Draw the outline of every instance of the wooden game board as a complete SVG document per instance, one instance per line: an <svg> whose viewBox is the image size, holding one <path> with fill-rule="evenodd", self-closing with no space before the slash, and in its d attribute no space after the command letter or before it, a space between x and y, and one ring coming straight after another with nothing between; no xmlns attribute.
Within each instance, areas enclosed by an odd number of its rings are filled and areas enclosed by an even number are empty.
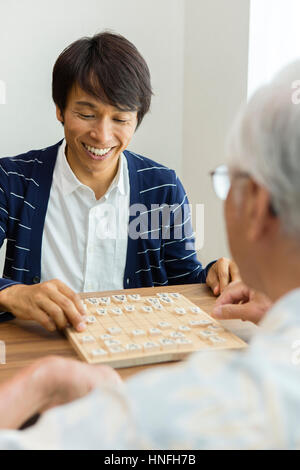
<svg viewBox="0 0 300 470"><path fill-rule="evenodd" d="M175 292L143 297L136 295L119 295L107 297L101 297L101 293L92 297L82 295L87 315L87 329L82 333L78 333L71 327L66 329L66 335L75 349L82 359L89 363L98 363L107 364L117 368L180 360L189 354L198 350L211 349L241 348L246 347L245 343L181 294Z"/></svg>

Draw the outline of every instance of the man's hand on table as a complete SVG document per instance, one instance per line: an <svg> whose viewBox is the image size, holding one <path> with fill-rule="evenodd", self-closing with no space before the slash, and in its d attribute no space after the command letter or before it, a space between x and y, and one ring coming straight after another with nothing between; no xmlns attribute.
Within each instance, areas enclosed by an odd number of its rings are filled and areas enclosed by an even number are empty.
<svg viewBox="0 0 300 470"><path fill-rule="evenodd" d="M17 429L34 415L39 414L56 406L62 405L83 397L97 387L105 383L109 383L115 385L122 383L120 376L110 367L106 366L94 366L74 360L57 357L48 357L37 361L17 374L14 378L0 386L0 429Z"/></svg>
<svg viewBox="0 0 300 470"><path fill-rule="evenodd" d="M13 313L18 319L27 320L33 320L39 323L49 331L53 331L57 328L62 329L69 323L78 331L83 331L85 327L84 317L85 313L82 303L78 294L73 291L65 284L59 280L55 279L34 285L26 285L20 284L11 286L0 292L0 305L3 310Z"/></svg>
<svg viewBox="0 0 300 470"><path fill-rule="evenodd" d="M40 374L41 380L41 390L43 398L43 403L38 412L43 412L49 409L72 401L83 397L91 391L105 382L109 382L113 384L120 384L122 381L118 373L111 367L103 365L91 365L75 360L62 358L53 356L42 360L37 364L37 368Z"/></svg>
<svg viewBox="0 0 300 470"><path fill-rule="evenodd" d="M225 288L220 296L217 300L213 312L214 317L221 320L230 319L240 319L246 321L250 321L254 323L258 323L261 320L272 305L271 301L267 296L260 292L250 289L242 282L233 282Z"/></svg>
<svg viewBox="0 0 300 470"><path fill-rule="evenodd" d="M227 285L232 282L241 280L238 268L235 262L229 259L222 257L215 263L210 267L206 280L206 284L210 287L215 296L217 296L222 293Z"/></svg>

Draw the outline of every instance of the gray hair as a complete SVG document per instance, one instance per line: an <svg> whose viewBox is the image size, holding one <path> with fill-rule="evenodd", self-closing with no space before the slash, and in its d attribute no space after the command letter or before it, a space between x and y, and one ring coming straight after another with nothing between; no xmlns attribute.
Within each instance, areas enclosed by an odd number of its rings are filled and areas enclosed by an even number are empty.
<svg viewBox="0 0 300 470"><path fill-rule="evenodd" d="M237 169L243 171L248 172L255 181L266 188L270 194L272 205L280 219L283 231L293 236L298 236L300 232L300 81L300 60L284 69L274 80L257 91L246 106L240 111L229 136L227 144L227 160L230 171ZM298 90L294 89L298 86Z"/></svg>

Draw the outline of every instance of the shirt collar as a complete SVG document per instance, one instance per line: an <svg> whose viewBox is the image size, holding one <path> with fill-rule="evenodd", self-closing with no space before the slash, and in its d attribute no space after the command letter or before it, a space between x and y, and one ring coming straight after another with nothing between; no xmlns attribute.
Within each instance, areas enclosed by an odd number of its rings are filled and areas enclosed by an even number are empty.
<svg viewBox="0 0 300 470"><path fill-rule="evenodd" d="M125 180L125 167L124 169L125 161L125 157L122 152L119 158L119 164L117 173L106 193L103 197L107 198L111 191L115 189L122 195L126 195Z"/></svg>
<svg viewBox="0 0 300 470"><path fill-rule="evenodd" d="M63 192L63 195L66 196L77 190L80 187L84 187L90 189L85 184L81 183L73 172L68 163L65 153L66 144L66 140L64 139L58 150L57 164L58 166L58 172L60 176L61 187ZM125 181L125 174L124 163L125 157L123 153L120 156L118 170L116 175L104 196L102 197L107 198L111 192L111 191L116 190L120 192L120 194L124 195L126 194Z"/></svg>

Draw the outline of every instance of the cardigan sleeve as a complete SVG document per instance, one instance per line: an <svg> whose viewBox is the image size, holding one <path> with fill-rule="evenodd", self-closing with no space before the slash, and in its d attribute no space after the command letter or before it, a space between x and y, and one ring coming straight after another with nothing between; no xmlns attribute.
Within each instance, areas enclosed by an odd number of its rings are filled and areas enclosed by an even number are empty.
<svg viewBox="0 0 300 470"><path fill-rule="evenodd" d="M162 245L164 249L164 263L167 274L169 285L199 283L205 283L208 272L210 268L216 261L209 263L204 269L201 263L197 258L197 253L195 247L195 235L193 231L189 202L181 181L177 177L176 184L176 188L174 200L170 212L170 225L164 227Z"/></svg>
<svg viewBox="0 0 300 470"><path fill-rule="evenodd" d="M7 238L7 231L9 215L8 194L9 189L8 180L8 176L6 171L0 162L0 249L3 245L3 241ZM0 292L4 289L11 286L11 285L20 284L19 282L1 277L0 280ZM2 311L0 310L0 322L6 321L15 318L11 313Z"/></svg>

